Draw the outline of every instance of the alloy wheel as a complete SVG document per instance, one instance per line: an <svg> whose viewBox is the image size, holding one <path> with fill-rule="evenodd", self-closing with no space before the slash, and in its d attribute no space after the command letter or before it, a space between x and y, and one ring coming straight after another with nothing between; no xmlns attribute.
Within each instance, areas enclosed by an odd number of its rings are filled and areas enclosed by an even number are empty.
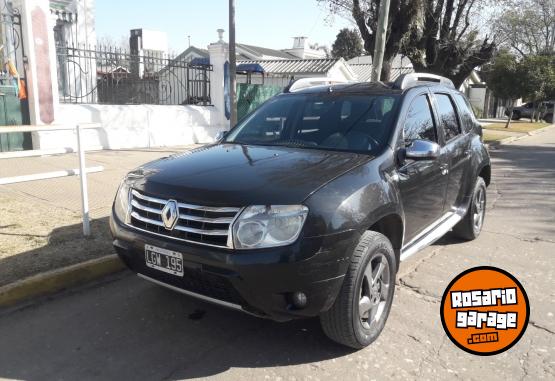
<svg viewBox="0 0 555 381"><path fill-rule="evenodd" d="M477 191L474 198L474 203L473 226L476 231L480 231L483 223L485 212L485 193L484 189L480 187Z"/></svg>
<svg viewBox="0 0 555 381"><path fill-rule="evenodd" d="M383 254L379 253L369 261L364 273L364 277L360 287L359 312L359 318L362 324L365 329L372 329L381 319L385 310L388 298L391 278L390 277L389 264L386 258Z"/></svg>

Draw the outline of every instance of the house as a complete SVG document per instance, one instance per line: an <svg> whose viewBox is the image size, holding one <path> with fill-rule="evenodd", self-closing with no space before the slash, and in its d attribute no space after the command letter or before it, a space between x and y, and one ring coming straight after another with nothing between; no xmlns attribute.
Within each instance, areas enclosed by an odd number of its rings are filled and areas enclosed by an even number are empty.
<svg viewBox="0 0 555 381"><path fill-rule="evenodd" d="M306 59L321 59L328 58L327 47L316 44L309 45L307 37L294 37L293 48L280 50L240 43L236 43L236 61L257 60L283 60ZM176 57L177 60L182 60L186 62L191 62L194 58L203 59L209 58L208 50L198 48L194 46L191 46ZM219 41L223 41L224 29L218 29Z"/></svg>
<svg viewBox="0 0 555 381"><path fill-rule="evenodd" d="M328 58L321 58L319 59L301 59L279 60L243 60L237 62L237 83L244 83L274 85L284 87L293 79L308 77L323 77L334 78L347 81L353 81L357 79L356 75L348 64L342 58L338 59Z"/></svg>

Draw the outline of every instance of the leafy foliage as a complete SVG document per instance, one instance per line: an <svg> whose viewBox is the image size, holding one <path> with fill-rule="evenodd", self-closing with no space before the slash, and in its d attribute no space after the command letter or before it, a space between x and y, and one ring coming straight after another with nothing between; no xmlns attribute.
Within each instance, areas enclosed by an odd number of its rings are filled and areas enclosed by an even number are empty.
<svg viewBox="0 0 555 381"><path fill-rule="evenodd" d="M514 100L523 97L525 91L520 77L521 71L520 65L515 56L507 51L502 51L497 56L492 64L487 71L487 80L488 86L497 97L505 99Z"/></svg>
<svg viewBox="0 0 555 381"><path fill-rule="evenodd" d="M336 39L332 46L332 56L335 58L343 58L346 60L359 56L363 53L363 49L361 39L357 31L346 28L344 28L337 34Z"/></svg>

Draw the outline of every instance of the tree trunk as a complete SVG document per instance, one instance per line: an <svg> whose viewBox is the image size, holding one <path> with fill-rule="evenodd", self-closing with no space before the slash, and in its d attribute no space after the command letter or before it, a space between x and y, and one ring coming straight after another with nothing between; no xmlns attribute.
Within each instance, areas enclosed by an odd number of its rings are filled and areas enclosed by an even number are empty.
<svg viewBox="0 0 555 381"><path fill-rule="evenodd" d="M391 72L393 61L393 59L386 59L386 57L385 56L382 64L381 77L381 82L389 82L391 77Z"/></svg>
<svg viewBox="0 0 555 381"><path fill-rule="evenodd" d="M508 120L505 126L505 128L507 128L508 129L510 124L512 120L514 107L514 102L511 98L510 110Z"/></svg>

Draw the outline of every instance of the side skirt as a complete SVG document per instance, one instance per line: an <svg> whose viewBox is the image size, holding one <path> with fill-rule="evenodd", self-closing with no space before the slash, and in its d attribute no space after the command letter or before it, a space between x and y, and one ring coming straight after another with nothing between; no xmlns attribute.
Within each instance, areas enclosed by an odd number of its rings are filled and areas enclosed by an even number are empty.
<svg viewBox="0 0 555 381"><path fill-rule="evenodd" d="M449 212L433 223L410 242L402 248L400 257L401 261L406 259L426 247L430 245L439 239L452 229L464 216L467 211L463 209Z"/></svg>

